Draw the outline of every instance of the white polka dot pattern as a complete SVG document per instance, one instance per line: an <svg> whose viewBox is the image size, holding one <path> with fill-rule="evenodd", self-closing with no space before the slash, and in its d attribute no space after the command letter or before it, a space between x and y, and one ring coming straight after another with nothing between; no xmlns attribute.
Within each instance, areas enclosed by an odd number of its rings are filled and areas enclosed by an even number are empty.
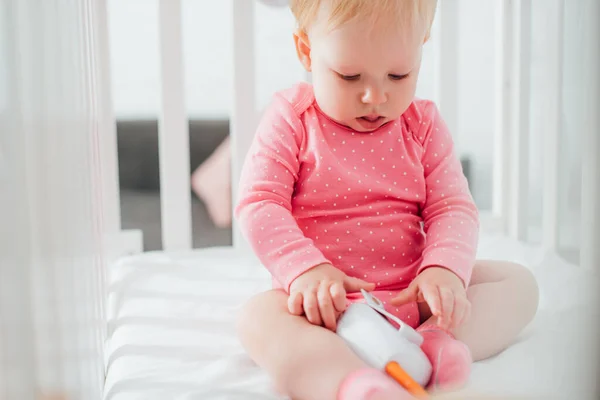
<svg viewBox="0 0 600 400"><path fill-rule="evenodd" d="M287 288L296 277L316 265L329 262L350 275L376 283L380 289L399 289L407 286L421 269L438 265L452 270L468 284L475 259L478 234L478 214L454 150L451 137L434 104L427 101L415 101L400 119L370 133L355 132L331 120L315 106L311 87L305 83L280 94L264 115L243 168L236 214L244 234L263 263L273 275L275 287Z"/></svg>

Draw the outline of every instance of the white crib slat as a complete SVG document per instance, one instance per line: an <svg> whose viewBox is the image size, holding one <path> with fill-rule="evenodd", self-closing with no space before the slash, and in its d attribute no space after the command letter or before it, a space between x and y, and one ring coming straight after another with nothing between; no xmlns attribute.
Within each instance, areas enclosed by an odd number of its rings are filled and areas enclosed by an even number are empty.
<svg viewBox="0 0 600 400"><path fill-rule="evenodd" d="M8 358L0 362L7 370L2 399L64 398L101 399L104 380L102 349L98 335L102 328L100 309L102 298L100 291L92 293L90 289L96 282L94 276L97 271L105 271L102 242L105 215L101 195L102 183L97 144L105 133L98 122L99 104L104 104L99 88L108 85L97 73L98 50L94 30L93 0L87 0L71 4L55 0L48 1L22 0L9 9L9 25L0 27L12 49L0 62L9 76L10 113L1 117L10 124L0 130L11 134L0 136L0 148L6 150L2 173L2 184L8 195L0 198L0 219L11 227L11 233L0 230L0 253L8 262L9 270L0 269L1 301L5 306L0 308L0 347Z"/></svg>
<svg viewBox="0 0 600 400"><path fill-rule="evenodd" d="M435 96L438 100L440 111L444 118L446 124L454 137L455 142L457 142L458 132L458 89L459 41L459 22L460 17L459 8L459 0L445 0L438 3L437 19L438 30L435 39L436 45L436 92Z"/></svg>
<svg viewBox="0 0 600 400"><path fill-rule="evenodd" d="M255 34L254 30L255 18L255 6L253 1L233 1L233 67L234 75L230 134L231 138L232 164L232 194L233 204L237 204L238 190L238 184L244 160L252 141L257 120L255 60ZM233 246L242 251L249 251L249 246L242 236L240 231L237 227L237 223L234 219L233 226Z"/></svg>
<svg viewBox="0 0 600 400"><path fill-rule="evenodd" d="M99 81L107 83L106 85L98 85L100 104L99 103L98 129L103 133L100 145L100 159L103 160L102 189L103 203L106 209L105 222L106 229L109 235L107 239L110 244L107 247L109 259L115 258L118 253L116 241L120 235L121 223L121 217L119 199L119 184L116 121L111 93L110 53L109 44L108 5L104 0L93 4L95 11L96 22L94 26L97 31L98 53L97 59L98 65Z"/></svg>
<svg viewBox="0 0 600 400"><path fill-rule="evenodd" d="M505 233L508 229L508 219L510 200L510 176L511 154L510 150L511 140L509 133L512 126L512 100L515 89L513 79L513 30L514 20L513 22L512 0L495 0L496 11L495 34L496 68L495 87L496 98L494 144L493 185L493 215L502 220L502 229Z"/></svg>
<svg viewBox="0 0 600 400"><path fill-rule="evenodd" d="M552 11L552 16L547 33L553 36L546 38L551 45L547 46L548 56L546 67L548 71L547 87L548 91L544 97L545 112L546 118L541 121L544 147L543 156L544 179L543 184L543 212L542 227L543 235L542 240L545 247L549 249L558 249L558 218L559 196L558 186L559 182L559 141L563 121L562 116L563 58L564 22L564 0L555 0L546 4Z"/></svg>
<svg viewBox="0 0 600 400"><path fill-rule="evenodd" d="M582 63L585 67L585 78L587 85L583 93L584 115L583 127L582 166L582 238L580 262L582 266L600 271L600 134L600 116L598 112L600 105L600 80L598 76L600 69L600 50L597 39L600 35L600 3L596 0L587 0L583 26Z"/></svg>
<svg viewBox="0 0 600 400"><path fill-rule="evenodd" d="M189 131L184 101L184 76L181 27L182 23L181 12L181 0L159 0L159 28L160 36L161 104L159 124L159 157L161 198L162 242L164 250L178 250L192 248L190 177L189 154Z"/></svg>
<svg viewBox="0 0 600 400"><path fill-rule="evenodd" d="M0 25L0 32L5 40L1 44L7 47L0 62L6 74L6 89L12 101L8 102L7 114L2 120L2 130L12 134L0 134L0 149L2 160L1 182L5 190L0 199L0 215L3 225L12 229L0 229L0 249L4 262L0 271L0 345L2 352L0 379L3 383L0 398L35 398L39 384L36 371L36 329L33 311L22 312L34 308L34 300L31 295L31 258L28 246L31 240L33 227L38 227L41 223L35 218L37 209L32 210L28 197L31 189L28 179L31 161L30 126L26 121L34 121L32 88L37 88L39 97L39 76L32 73L34 65L39 65L41 50L33 39L41 36L39 18L41 12L28 1L20 1L2 9L6 13Z"/></svg>
<svg viewBox="0 0 600 400"><path fill-rule="evenodd" d="M529 154L530 102L531 30L531 0L513 1L514 29L515 35L513 39L514 46L513 75L515 82L512 103L513 125L510 134L511 139L510 150L511 158L510 165L506 166L510 171L509 235L519 240L527 240L528 191L529 173L528 162Z"/></svg>

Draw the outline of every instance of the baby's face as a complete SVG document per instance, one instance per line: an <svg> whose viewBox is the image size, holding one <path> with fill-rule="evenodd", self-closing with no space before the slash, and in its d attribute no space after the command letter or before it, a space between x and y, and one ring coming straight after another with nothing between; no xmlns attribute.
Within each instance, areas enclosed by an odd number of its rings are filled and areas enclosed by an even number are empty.
<svg viewBox="0 0 600 400"><path fill-rule="evenodd" d="M334 120L359 132L370 132L401 116L413 100L421 61L421 52L424 39L424 35L405 29L386 29L387 24L380 26L370 26L368 22L357 19L346 23L330 32L326 26L326 17L320 16L308 32L309 57L304 60L305 66L311 70L316 101L321 110Z"/></svg>

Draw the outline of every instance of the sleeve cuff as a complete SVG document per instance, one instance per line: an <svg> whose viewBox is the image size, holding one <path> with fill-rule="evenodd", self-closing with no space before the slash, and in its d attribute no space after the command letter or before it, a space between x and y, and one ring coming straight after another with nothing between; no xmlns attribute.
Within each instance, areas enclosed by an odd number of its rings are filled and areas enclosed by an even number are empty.
<svg viewBox="0 0 600 400"><path fill-rule="evenodd" d="M290 286L294 281L298 277L311 269L323 264L328 264L332 263L317 250L307 250L307 253L299 257L293 254L289 256L280 258L278 261L278 265L275 269L277 270L277 279L288 294L289 292Z"/></svg>
<svg viewBox="0 0 600 400"><path fill-rule="evenodd" d="M465 289L469 286L474 264L474 260L465 258L463 253L459 253L442 248L443 249L437 249L426 254L417 272L418 275L424 270L431 267L441 267L449 270L459 277L462 281Z"/></svg>

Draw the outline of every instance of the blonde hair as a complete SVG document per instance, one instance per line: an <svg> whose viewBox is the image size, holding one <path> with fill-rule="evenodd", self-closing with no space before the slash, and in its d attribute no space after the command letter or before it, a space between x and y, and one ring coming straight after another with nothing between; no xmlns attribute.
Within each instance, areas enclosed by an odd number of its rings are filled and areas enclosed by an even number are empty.
<svg viewBox="0 0 600 400"><path fill-rule="evenodd" d="M414 28L419 26L429 32L434 17L437 4L437 0L290 0L290 7L300 29L306 31L315 20L324 1L328 2L328 7L330 12L328 21L329 29L333 29L355 18L369 19L374 23L381 18L387 18L398 25Z"/></svg>

